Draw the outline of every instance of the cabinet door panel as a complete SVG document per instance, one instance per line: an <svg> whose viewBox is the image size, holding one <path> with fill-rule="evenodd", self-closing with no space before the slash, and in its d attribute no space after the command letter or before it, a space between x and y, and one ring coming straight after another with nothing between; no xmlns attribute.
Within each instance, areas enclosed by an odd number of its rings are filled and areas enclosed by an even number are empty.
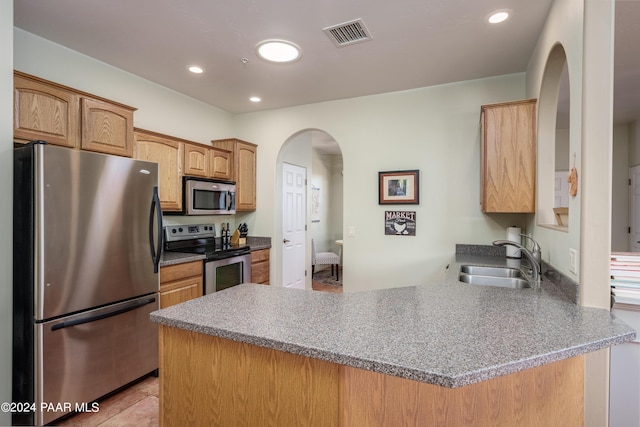
<svg viewBox="0 0 640 427"><path fill-rule="evenodd" d="M180 286L176 286L175 288L165 291L161 290L160 295L160 307L161 309L197 298L203 295L203 283L201 278L191 278L186 280L180 281Z"/></svg>
<svg viewBox="0 0 640 427"><path fill-rule="evenodd" d="M161 203L161 207L163 211L182 211L182 161L183 143L181 142L140 131L135 131L136 151L136 158L142 160L158 163L159 167L159 195Z"/></svg>
<svg viewBox="0 0 640 427"><path fill-rule="evenodd" d="M482 153L481 202L483 212L522 213L531 213L535 211L535 183L536 161L535 134L535 101L518 102L501 104L493 106L483 106L482 117L482 132L483 142Z"/></svg>
<svg viewBox="0 0 640 427"><path fill-rule="evenodd" d="M233 176L232 171L231 154L229 151L216 149L211 149L211 166L212 170L210 175L214 178L227 180L231 180Z"/></svg>
<svg viewBox="0 0 640 427"><path fill-rule="evenodd" d="M189 144L185 144L184 150L185 154L184 158L185 166L185 175L204 177L209 177L209 149L204 147Z"/></svg>
<svg viewBox="0 0 640 427"><path fill-rule="evenodd" d="M78 146L79 136L79 110L78 97L72 92L41 82L32 80L16 75L14 79L14 139L27 141L36 140L44 140L50 143L74 148Z"/></svg>
<svg viewBox="0 0 640 427"><path fill-rule="evenodd" d="M82 138L81 145L82 149L110 154L132 157L133 153L133 111L119 106L88 98L82 98Z"/></svg>
<svg viewBox="0 0 640 427"><path fill-rule="evenodd" d="M256 155L255 146L242 144L238 144L237 154L238 158L237 163L237 195L236 204L237 210L256 210L256 193L255 189L256 177Z"/></svg>

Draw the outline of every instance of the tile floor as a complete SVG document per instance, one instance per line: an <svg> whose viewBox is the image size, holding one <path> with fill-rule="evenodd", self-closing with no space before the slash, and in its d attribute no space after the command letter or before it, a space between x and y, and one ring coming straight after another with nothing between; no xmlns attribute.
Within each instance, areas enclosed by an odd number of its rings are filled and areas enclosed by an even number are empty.
<svg viewBox="0 0 640 427"><path fill-rule="evenodd" d="M158 378L150 376L112 396L99 403L99 411L94 413L87 412L71 416L55 424L61 426L86 427L155 427L159 425L159 387ZM342 293L342 287L326 285L313 281L312 286L313 290L320 291Z"/></svg>
<svg viewBox="0 0 640 427"><path fill-rule="evenodd" d="M56 424L60 426L103 427L138 427L155 427L159 425L159 389L158 378L150 376L112 396L99 403L99 411L94 413L81 413L62 420Z"/></svg>

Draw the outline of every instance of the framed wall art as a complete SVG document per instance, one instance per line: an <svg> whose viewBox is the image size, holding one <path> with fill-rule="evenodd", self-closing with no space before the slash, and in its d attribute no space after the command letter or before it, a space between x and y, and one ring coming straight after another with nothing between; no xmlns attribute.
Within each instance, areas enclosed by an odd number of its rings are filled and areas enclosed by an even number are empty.
<svg viewBox="0 0 640 427"><path fill-rule="evenodd" d="M379 172L379 204L419 204L419 170L406 170L402 171L393 171Z"/></svg>
<svg viewBox="0 0 640 427"><path fill-rule="evenodd" d="M385 211L385 235L414 236L416 235L416 211Z"/></svg>

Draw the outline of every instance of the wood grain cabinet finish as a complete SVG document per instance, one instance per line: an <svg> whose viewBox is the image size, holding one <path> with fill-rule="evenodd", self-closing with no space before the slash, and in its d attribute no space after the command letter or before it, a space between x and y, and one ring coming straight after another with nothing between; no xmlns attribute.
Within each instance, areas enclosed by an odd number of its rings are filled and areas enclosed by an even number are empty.
<svg viewBox="0 0 640 427"><path fill-rule="evenodd" d="M276 350L166 326L160 324L160 425L251 426L503 426L584 426L584 356L578 356L457 388L447 388Z"/></svg>
<svg viewBox="0 0 640 427"><path fill-rule="evenodd" d="M82 132L81 149L86 150L128 157L133 157L133 109L99 100L82 97Z"/></svg>
<svg viewBox="0 0 640 427"><path fill-rule="evenodd" d="M22 143L37 139L44 140L52 144L129 157L133 156L133 115L135 108L124 105L14 70L14 139Z"/></svg>
<svg viewBox="0 0 640 427"><path fill-rule="evenodd" d="M199 297L203 295L203 261L194 261L192 262L161 267L160 272L160 308L164 308L190 300Z"/></svg>
<svg viewBox="0 0 640 427"><path fill-rule="evenodd" d="M14 76L14 137L16 141L26 142L34 140L43 140L53 144L75 148L79 146L80 134L80 119L78 105L79 99L77 95L68 89L15 71Z"/></svg>
<svg viewBox="0 0 640 427"><path fill-rule="evenodd" d="M203 177L205 178L210 177L210 149L201 145L189 144L185 144L184 149L184 165L185 175Z"/></svg>
<svg viewBox="0 0 640 427"><path fill-rule="evenodd" d="M161 209L166 212L173 211L181 211L183 199L182 194L183 189L182 184L183 151L185 143L182 140L150 131L136 128L134 129L135 151L135 158L137 159L158 163L159 181L159 194L161 205Z"/></svg>
<svg viewBox="0 0 640 427"><path fill-rule="evenodd" d="M521 101L487 105L483 105L481 109L481 210L486 213L533 213L535 208L536 152L536 100Z"/></svg>
<svg viewBox="0 0 640 427"><path fill-rule="evenodd" d="M263 249L259 250L251 251L251 283L264 284L268 285L270 277L270 267L269 263L270 257L270 249Z"/></svg>
<svg viewBox="0 0 640 427"><path fill-rule="evenodd" d="M210 163L211 167L210 176L217 179L229 180L233 180L232 159L232 153L226 150L214 148L210 149Z"/></svg>
<svg viewBox="0 0 640 427"><path fill-rule="evenodd" d="M234 138L231 139L213 140L212 145L217 148L221 148L230 151L233 157L233 180L236 181L236 211L256 211L256 167L257 145Z"/></svg>

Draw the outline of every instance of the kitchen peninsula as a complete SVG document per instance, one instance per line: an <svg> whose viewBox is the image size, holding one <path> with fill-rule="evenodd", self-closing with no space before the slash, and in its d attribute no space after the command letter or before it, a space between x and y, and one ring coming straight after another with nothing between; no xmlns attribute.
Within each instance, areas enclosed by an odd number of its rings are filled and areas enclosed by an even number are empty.
<svg viewBox="0 0 640 427"><path fill-rule="evenodd" d="M433 284L355 293L335 294L246 284L152 313L152 320L160 324L161 419L164 425L186 424L217 425L528 425L583 425L584 354L633 339L636 332L605 310L577 306L543 282L542 289L511 289L470 285L445 277Z"/></svg>

